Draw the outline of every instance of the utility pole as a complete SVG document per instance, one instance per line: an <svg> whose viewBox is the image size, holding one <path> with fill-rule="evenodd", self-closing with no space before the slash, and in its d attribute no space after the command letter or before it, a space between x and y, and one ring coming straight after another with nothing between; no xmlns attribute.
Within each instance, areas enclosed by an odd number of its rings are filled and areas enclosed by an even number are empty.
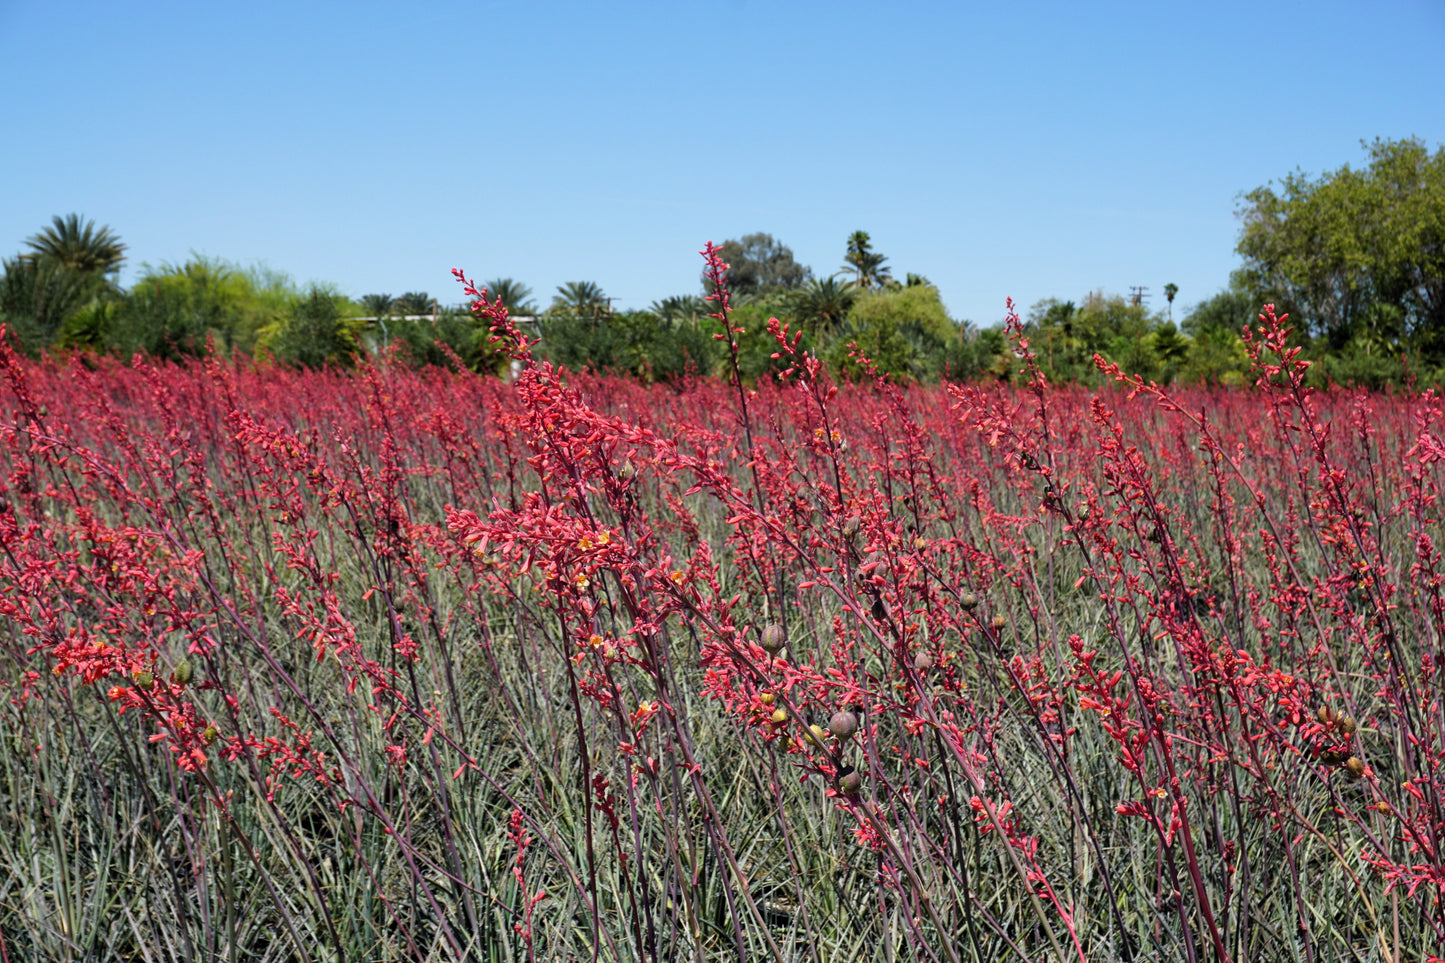
<svg viewBox="0 0 1445 963"><path fill-rule="evenodd" d="M1142 307L1149 296L1147 287L1143 286L1131 286L1131 296L1130 301L1132 306L1138 307Z"/></svg>

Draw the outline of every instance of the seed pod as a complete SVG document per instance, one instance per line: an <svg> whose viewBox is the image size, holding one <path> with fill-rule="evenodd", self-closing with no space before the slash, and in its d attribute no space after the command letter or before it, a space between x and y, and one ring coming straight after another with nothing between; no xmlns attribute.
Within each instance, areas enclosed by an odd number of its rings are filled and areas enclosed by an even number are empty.
<svg viewBox="0 0 1445 963"><path fill-rule="evenodd" d="M1347 776L1352 781L1357 781L1362 777L1365 769L1365 765L1361 759L1354 756L1352 756L1345 761L1344 766Z"/></svg>
<svg viewBox="0 0 1445 963"><path fill-rule="evenodd" d="M921 674L925 674L933 667L934 663L932 656L925 652L921 652L914 658L914 666L917 672Z"/></svg>
<svg viewBox="0 0 1445 963"><path fill-rule="evenodd" d="M773 705L775 698L773 692L763 692L759 694L759 701L764 705Z"/></svg>
<svg viewBox="0 0 1445 963"><path fill-rule="evenodd" d="M856 731L858 727L858 720L855 714L846 710L840 710L832 715L829 724L829 731L840 741L849 739Z"/></svg>
<svg viewBox="0 0 1445 963"><path fill-rule="evenodd" d="M847 765L840 770L837 777L837 788L846 795L855 795L861 790L861 777L855 767Z"/></svg>
<svg viewBox="0 0 1445 963"><path fill-rule="evenodd" d="M962 608L966 611L971 611L976 608L979 603L978 597L972 592L966 592L961 595L959 602Z"/></svg>
<svg viewBox="0 0 1445 963"><path fill-rule="evenodd" d="M846 518L843 524L842 533L845 537L852 539L857 534L861 526L861 517L854 515Z"/></svg>
<svg viewBox="0 0 1445 963"><path fill-rule="evenodd" d="M179 685L185 685L191 680L193 672L190 662L186 659L182 658L175 667L171 675L171 681Z"/></svg>
<svg viewBox="0 0 1445 963"><path fill-rule="evenodd" d="M780 707L773 711L770 718L773 723L778 725L785 724L788 720L789 716L787 711Z"/></svg>
<svg viewBox="0 0 1445 963"><path fill-rule="evenodd" d="M153 687L155 680L151 672L143 670L135 675L135 680L138 687L144 690L147 690Z"/></svg>
<svg viewBox="0 0 1445 963"><path fill-rule="evenodd" d="M1338 717L1337 721L1340 729L1346 736L1351 736L1357 731L1357 725L1353 717L1347 714L1343 714Z"/></svg>
<svg viewBox="0 0 1445 963"><path fill-rule="evenodd" d="M812 724L804 731L808 741L819 747L822 747L828 734L828 730L817 724Z"/></svg>
<svg viewBox="0 0 1445 963"><path fill-rule="evenodd" d="M1316 716L1318 720L1321 724L1328 724L1332 718L1332 713L1328 706L1321 705L1317 711Z"/></svg>
<svg viewBox="0 0 1445 963"><path fill-rule="evenodd" d="M202 738L206 745L211 745L219 737L219 731L213 723L204 730Z"/></svg>
<svg viewBox="0 0 1445 963"><path fill-rule="evenodd" d="M920 536L914 539L913 546L916 551L923 552L929 544L927 539Z"/></svg>
<svg viewBox="0 0 1445 963"><path fill-rule="evenodd" d="M1005 628L1007 624L1007 618L1001 613L994 615L992 621L992 625L995 630L1001 630Z"/></svg>
<svg viewBox="0 0 1445 963"><path fill-rule="evenodd" d="M782 626L776 623L767 626L762 632L760 644L767 652L775 654L782 649L786 642L785 634Z"/></svg>

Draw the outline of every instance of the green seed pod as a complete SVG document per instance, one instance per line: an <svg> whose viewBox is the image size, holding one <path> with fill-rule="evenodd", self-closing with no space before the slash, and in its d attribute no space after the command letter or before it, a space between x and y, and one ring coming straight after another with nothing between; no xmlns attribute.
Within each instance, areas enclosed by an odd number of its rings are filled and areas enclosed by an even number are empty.
<svg viewBox="0 0 1445 963"><path fill-rule="evenodd" d="M829 732L821 726L814 724L807 727L805 734L809 742L817 746L822 747Z"/></svg>
<svg viewBox="0 0 1445 963"><path fill-rule="evenodd" d="M153 674L148 671L141 671L135 675L135 681L138 687L144 690L147 690L153 687L155 680Z"/></svg>
<svg viewBox="0 0 1445 963"><path fill-rule="evenodd" d="M760 644L767 652L775 654L782 649L786 642L785 634L782 625L775 623L767 626L762 632Z"/></svg>
<svg viewBox="0 0 1445 963"><path fill-rule="evenodd" d="M966 611L971 611L977 607L979 603L977 595L972 592L966 592L961 595L959 602L962 608Z"/></svg>
<svg viewBox="0 0 1445 963"><path fill-rule="evenodd" d="M832 715L829 724L829 731L840 741L849 739L858 729L858 717L853 713L846 710L840 710Z"/></svg>
<svg viewBox="0 0 1445 963"><path fill-rule="evenodd" d="M770 716L772 723L780 725L785 723L789 720L789 715L786 709L780 707L774 710Z"/></svg>
<svg viewBox="0 0 1445 963"><path fill-rule="evenodd" d="M182 658L176 665L171 675L171 681L179 685L186 685L191 680L193 672L192 667L188 659Z"/></svg>

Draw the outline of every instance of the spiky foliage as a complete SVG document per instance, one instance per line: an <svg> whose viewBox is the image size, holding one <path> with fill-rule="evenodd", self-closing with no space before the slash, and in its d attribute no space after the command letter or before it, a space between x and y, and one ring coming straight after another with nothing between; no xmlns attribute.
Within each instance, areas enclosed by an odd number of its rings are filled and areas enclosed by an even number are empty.
<svg viewBox="0 0 1445 963"><path fill-rule="evenodd" d="M33 262L47 258L84 273L112 274L118 271L125 258L126 246L109 226L96 227L94 220L82 220L81 215L73 213L63 217L56 214L51 225L27 239L26 244L31 250L22 257Z"/></svg>

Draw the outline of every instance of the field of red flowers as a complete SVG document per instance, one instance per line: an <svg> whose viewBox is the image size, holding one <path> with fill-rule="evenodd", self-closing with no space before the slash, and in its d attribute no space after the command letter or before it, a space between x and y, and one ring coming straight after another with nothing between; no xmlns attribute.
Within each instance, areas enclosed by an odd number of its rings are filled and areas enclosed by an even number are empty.
<svg viewBox="0 0 1445 963"><path fill-rule="evenodd" d="M1172 394L1124 379L1100 394L1044 384L1020 338L1018 384L962 387L839 385L806 356L780 382L652 387L535 364L501 308L478 302L518 356L511 382L377 362L349 375L214 361L178 366L25 360L0 347L0 736L0 961L42 960L1046 960L1416 961L1445 954L1445 671L1441 499L1445 403L1435 396L1310 392L1272 312L1252 335L1257 388Z"/></svg>

